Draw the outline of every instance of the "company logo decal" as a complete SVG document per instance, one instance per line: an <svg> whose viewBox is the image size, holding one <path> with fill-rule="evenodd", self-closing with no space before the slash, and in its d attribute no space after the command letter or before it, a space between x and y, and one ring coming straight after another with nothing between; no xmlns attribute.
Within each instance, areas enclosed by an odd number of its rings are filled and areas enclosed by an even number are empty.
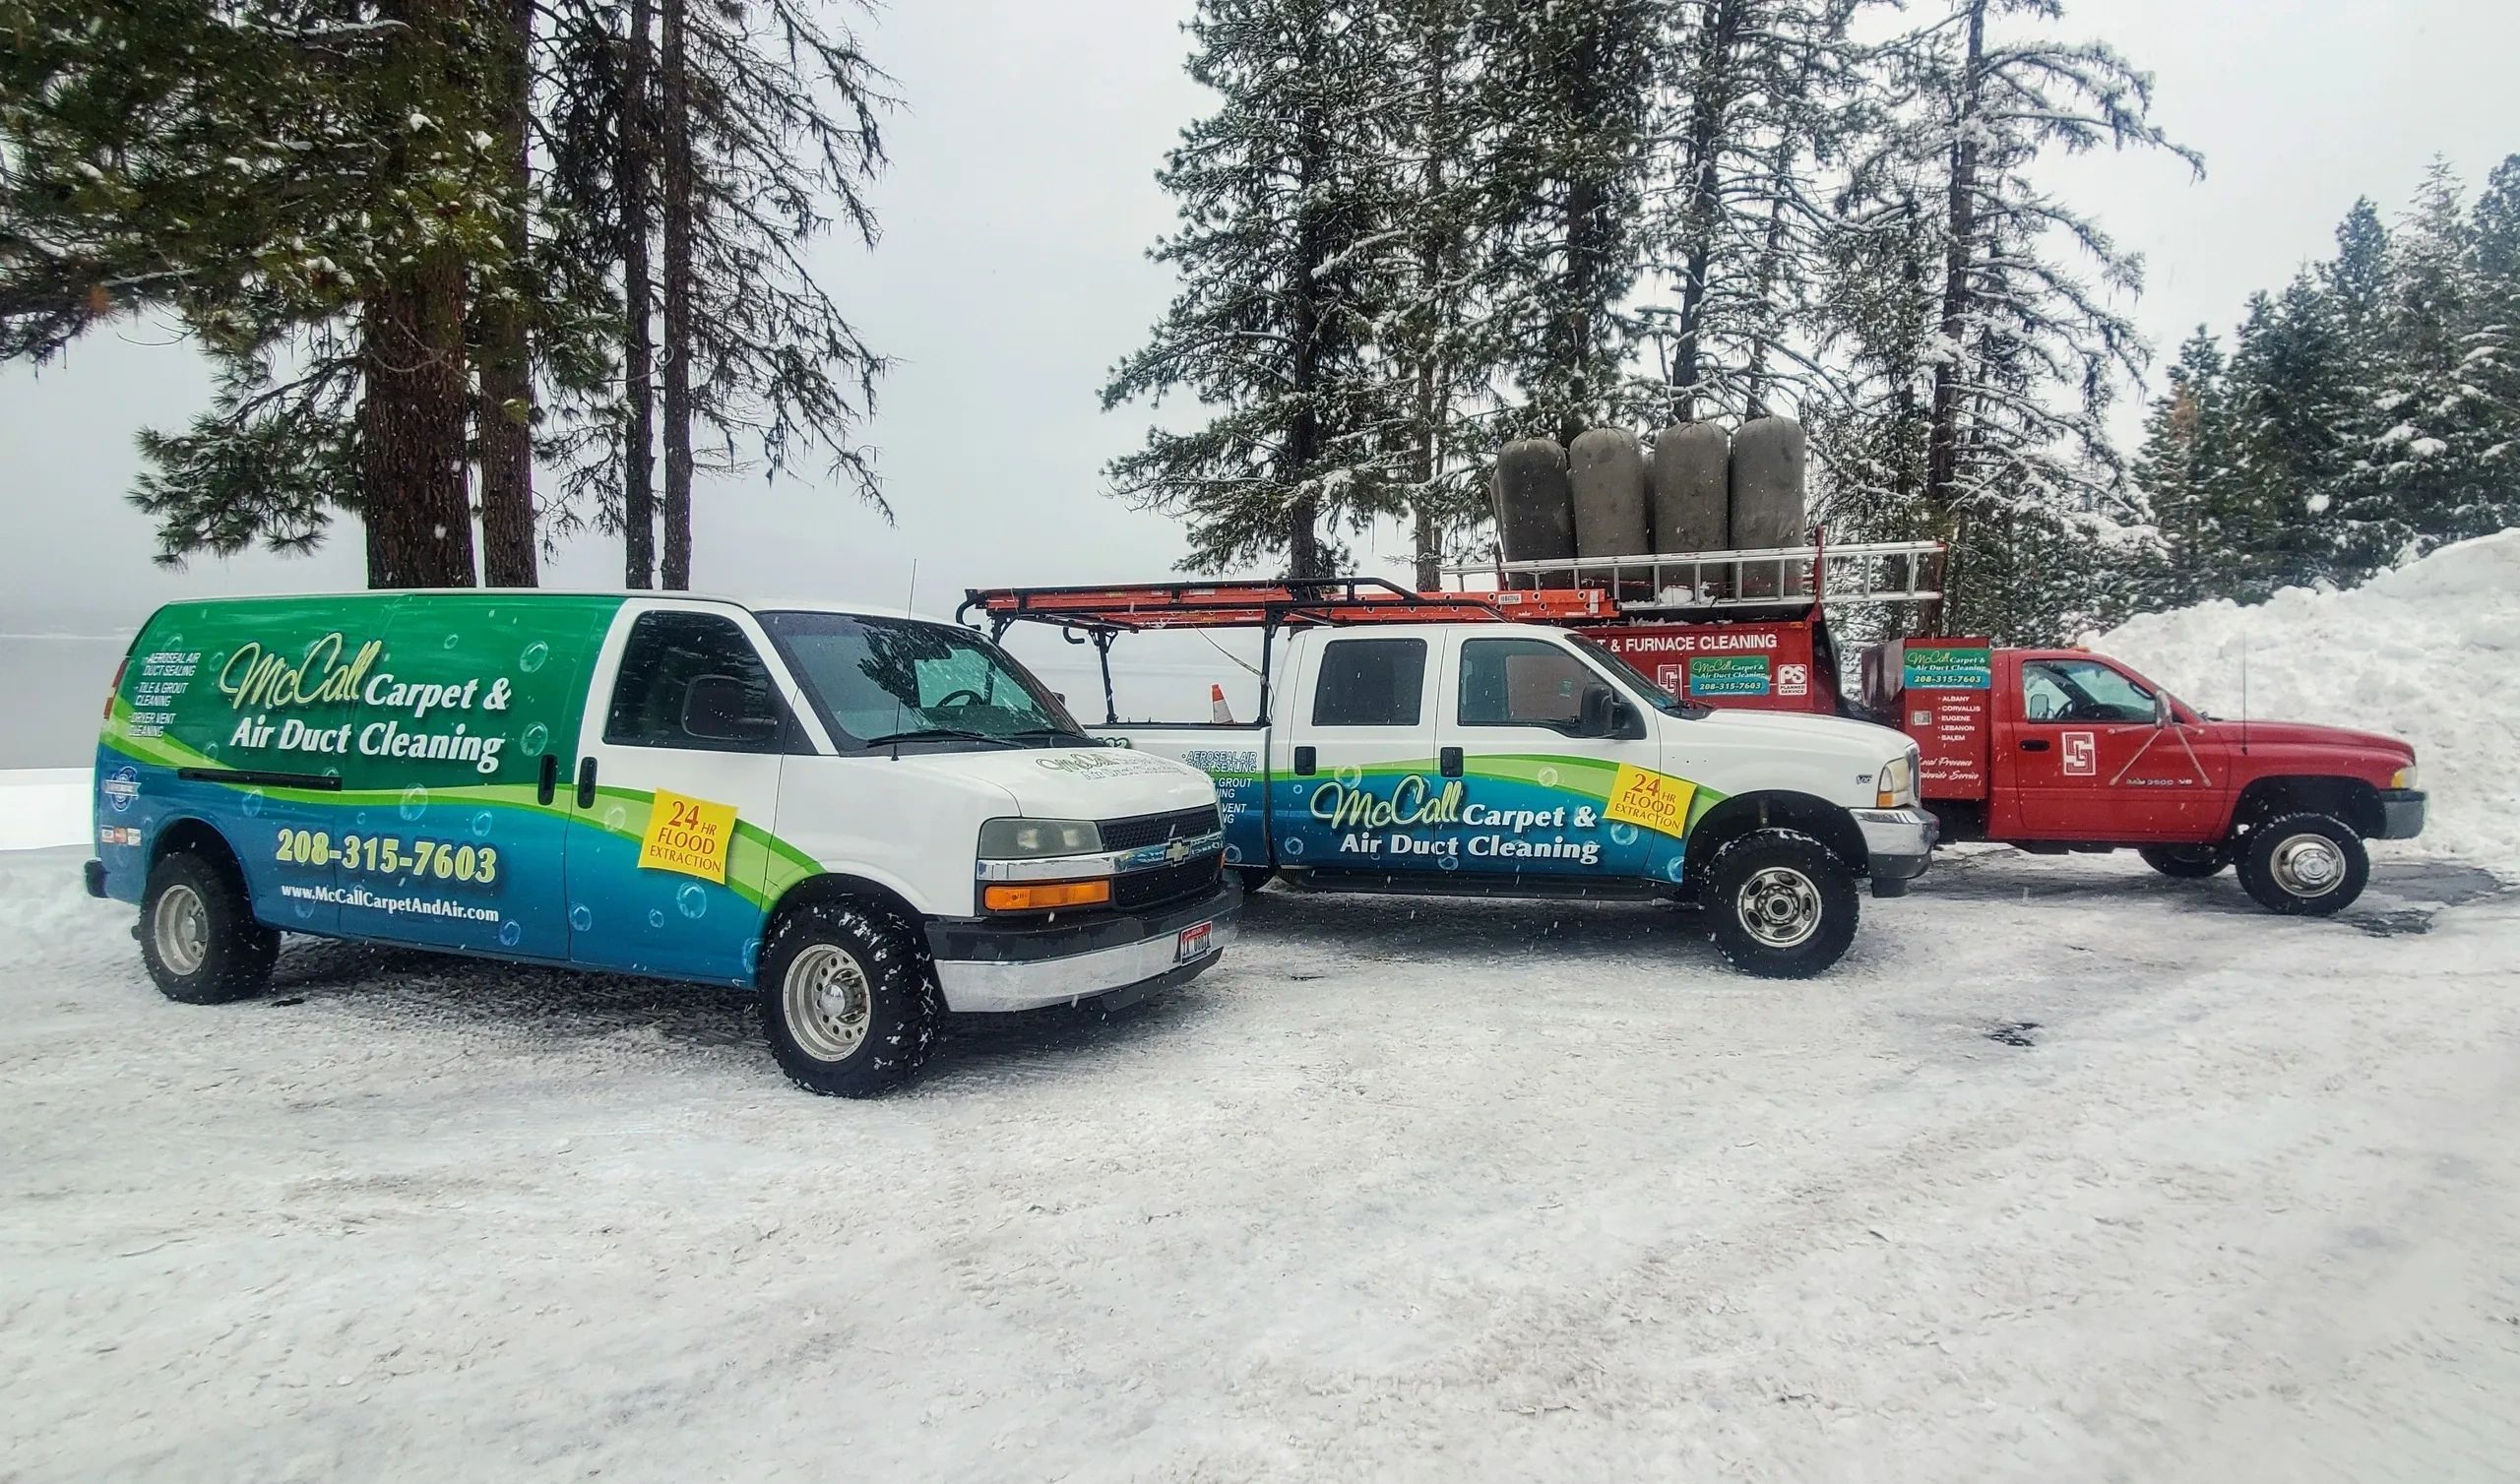
<svg viewBox="0 0 2520 1484"><path fill-rule="evenodd" d="M129 812L140 792L139 774L135 766L125 765L104 778L100 786L112 810L117 814Z"/></svg>
<svg viewBox="0 0 2520 1484"><path fill-rule="evenodd" d="M638 861L639 869L676 872L723 884L726 875L727 851L735 832L736 806L694 799L662 789L656 791Z"/></svg>
<svg viewBox="0 0 2520 1484"><path fill-rule="evenodd" d="M2064 732L2061 737L2062 759L2061 773L2068 776L2094 776L2097 771L2096 734L2088 731Z"/></svg>

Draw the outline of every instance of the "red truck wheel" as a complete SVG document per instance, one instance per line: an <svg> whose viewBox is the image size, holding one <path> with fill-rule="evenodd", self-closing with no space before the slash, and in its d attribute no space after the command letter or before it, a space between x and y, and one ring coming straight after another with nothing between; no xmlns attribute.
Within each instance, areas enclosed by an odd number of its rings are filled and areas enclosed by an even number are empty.
<svg viewBox="0 0 2520 1484"><path fill-rule="evenodd" d="M2368 859L2361 838L2351 826L2328 815L2300 813L2276 818L2250 832L2238 858L2238 878L2249 895L2268 910L2289 915L2330 915L2360 897L2368 878Z"/></svg>
<svg viewBox="0 0 2520 1484"><path fill-rule="evenodd" d="M2176 879L2205 879L2217 875L2232 862L2231 854L2219 845L2193 846L2148 846L2140 848L2138 853L2145 863L2160 874Z"/></svg>

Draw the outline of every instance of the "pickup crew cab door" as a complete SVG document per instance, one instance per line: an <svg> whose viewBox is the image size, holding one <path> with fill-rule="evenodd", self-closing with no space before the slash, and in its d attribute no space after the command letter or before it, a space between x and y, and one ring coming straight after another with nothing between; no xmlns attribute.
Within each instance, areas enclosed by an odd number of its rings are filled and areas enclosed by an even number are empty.
<svg viewBox="0 0 2520 1484"><path fill-rule="evenodd" d="M2221 744L2168 704L2157 716L2157 690L2110 662L2091 655L2022 655L1999 706L2005 718L1996 746L2008 786L1999 787L1995 835L2024 838L2083 841L2200 841L2220 836L2230 769ZM2000 807L2007 794L2015 815L2007 829Z"/></svg>
<svg viewBox="0 0 2520 1484"><path fill-rule="evenodd" d="M565 788L573 810L566 861L570 958L583 966L735 983L751 982L766 913L767 841L776 823L785 752L800 737L773 650L750 614L724 605L638 600L625 605L605 641Z"/></svg>
<svg viewBox="0 0 2520 1484"><path fill-rule="evenodd" d="M1464 628L1450 636L1437 731L1439 771L1465 781L1460 869L1495 875L1633 877L1646 871L1652 832L1606 817L1623 763L1645 773L1649 786L1660 778L1661 756L1635 701L1567 644L1552 635Z"/></svg>
<svg viewBox="0 0 2520 1484"><path fill-rule="evenodd" d="M1304 636L1270 783L1270 828L1275 861L1287 869L1411 873L1446 869L1434 843L1447 833L1437 805L1444 791L1434 759L1434 688L1440 641L1427 632L1313 631Z"/></svg>

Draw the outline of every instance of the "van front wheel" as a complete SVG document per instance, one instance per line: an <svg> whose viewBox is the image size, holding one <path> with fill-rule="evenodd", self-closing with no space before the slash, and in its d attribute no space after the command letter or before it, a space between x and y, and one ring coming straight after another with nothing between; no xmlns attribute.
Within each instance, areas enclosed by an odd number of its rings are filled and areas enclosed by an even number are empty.
<svg viewBox="0 0 2520 1484"><path fill-rule="evenodd" d="M782 915L766 946L760 968L761 1012L767 1038L783 1070L797 1085L817 1094L855 1097L873 1096L911 1078L926 1060L938 1034L938 997L927 956L914 926L852 902L813 902Z"/></svg>
<svg viewBox="0 0 2520 1484"><path fill-rule="evenodd" d="M161 858L151 870L143 893L139 937L148 972L166 999L199 1005L229 1002L261 991L268 985L278 955L280 934L254 920L244 885L229 862L180 848Z"/></svg>
<svg viewBox="0 0 2520 1484"><path fill-rule="evenodd" d="M1799 978L1816 975L1836 963L1851 946L1859 916L1856 877L1843 861L1818 840L1797 831L1772 828L1755 831L1727 843L1708 866L1703 897L1708 928L1728 961L1740 971L1761 977Z"/></svg>

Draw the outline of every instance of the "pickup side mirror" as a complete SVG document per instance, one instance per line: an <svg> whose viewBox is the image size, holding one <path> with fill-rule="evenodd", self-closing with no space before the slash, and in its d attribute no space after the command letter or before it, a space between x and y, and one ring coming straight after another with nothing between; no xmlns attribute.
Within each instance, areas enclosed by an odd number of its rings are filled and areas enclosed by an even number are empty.
<svg viewBox="0 0 2520 1484"><path fill-rule="evenodd" d="M1633 703L1623 698L1614 698L1610 706L1608 737L1621 740L1637 740L1645 738L1648 733L1642 714Z"/></svg>
<svg viewBox="0 0 2520 1484"><path fill-rule="evenodd" d="M2174 716L2168 692L2164 691L2156 691L2152 699L2154 711L2153 723L2156 727L2167 727L2173 723Z"/></svg>

